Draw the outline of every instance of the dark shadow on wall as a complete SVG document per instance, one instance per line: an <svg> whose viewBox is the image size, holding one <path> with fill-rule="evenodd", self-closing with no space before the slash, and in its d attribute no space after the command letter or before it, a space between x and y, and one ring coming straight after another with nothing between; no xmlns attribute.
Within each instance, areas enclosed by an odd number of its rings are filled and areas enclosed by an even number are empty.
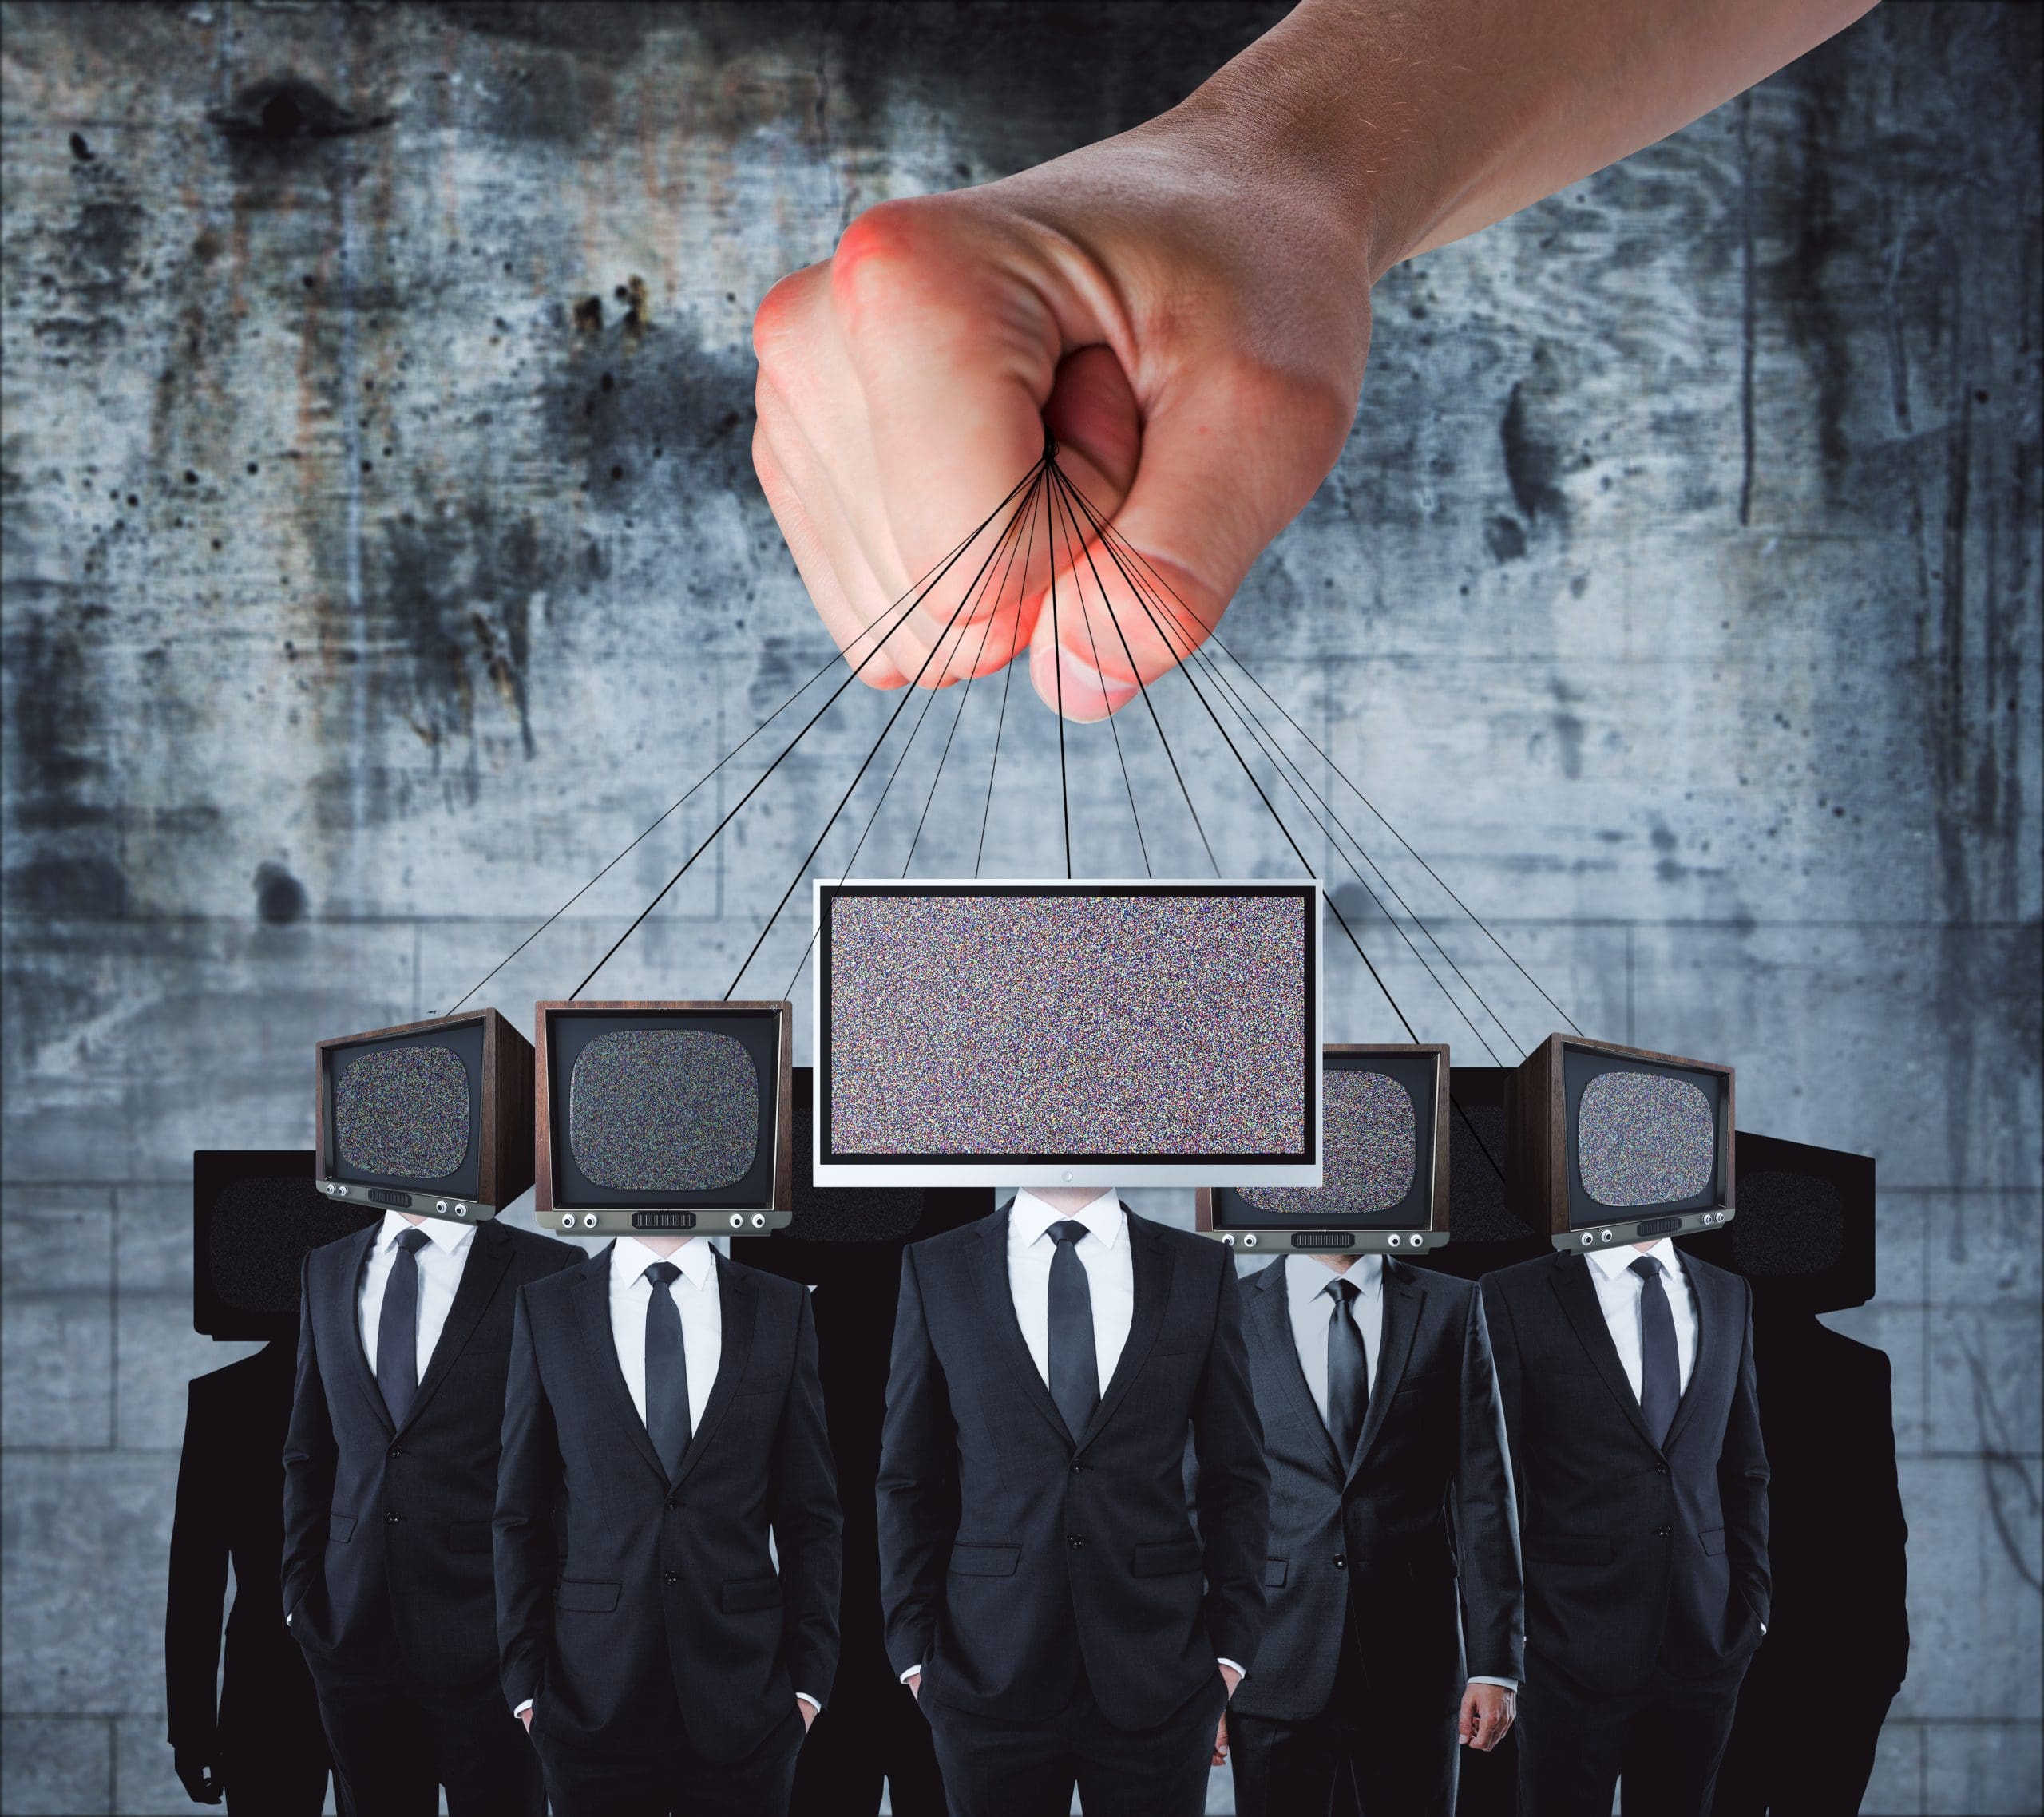
<svg viewBox="0 0 2044 1817"><path fill-rule="evenodd" d="M349 1233L379 1215L333 1204L315 1191L312 1151L200 1151L194 1154L194 1325L216 1340L269 1340L261 1352L191 1381L171 1543L165 1628L166 1699L175 1771L196 1803L224 1803L237 1817L316 1817L323 1807L329 1771L328 1752L304 1658L283 1624L281 1597L283 1451L293 1394L299 1266L307 1249Z"/></svg>

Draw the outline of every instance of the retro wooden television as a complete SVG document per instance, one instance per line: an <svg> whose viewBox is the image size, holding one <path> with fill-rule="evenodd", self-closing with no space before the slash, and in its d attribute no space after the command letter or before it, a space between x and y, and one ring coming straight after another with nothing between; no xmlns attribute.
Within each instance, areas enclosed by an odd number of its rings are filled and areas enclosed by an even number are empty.
<svg viewBox="0 0 2044 1817"><path fill-rule="evenodd" d="M536 1006L538 1093L536 1212L541 1229L586 1235L688 1232L711 1235L760 1234L788 1224L793 1201L791 1081L793 1006L786 1001L554 1001Z"/></svg>
<svg viewBox="0 0 2044 1817"><path fill-rule="evenodd" d="M816 883L814 1184L1032 1186L1200 1186L1221 1178L1247 1185L1321 1186L1319 882L1056 881Z"/></svg>
<svg viewBox="0 0 2044 1817"><path fill-rule="evenodd" d="M1289 1250L1417 1255L1448 1242L1450 1151L1449 1048L1441 1044L1331 1044L1322 1047L1322 1186L1202 1186L1196 1193L1196 1229L1244 1253L1280 1253Z"/></svg>
<svg viewBox="0 0 2044 1817"><path fill-rule="evenodd" d="M1683 1236L1681 1248L1751 1281L1761 1304L1771 1310L1793 1308L1814 1313L1844 1310L1868 1303L1876 1290L1876 1162L1873 1158L1741 1131L1737 1141L1737 1195L1741 1216L1734 1223Z"/></svg>
<svg viewBox="0 0 2044 1817"><path fill-rule="evenodd" d="M1525 1201L1543 1215L1552 1247L1579 1251L1710 1229L1731 1222L1735 1206L1733 1068L1557 1033L1532 1051L1514 1075L1509 1123L1511 1166Z"/></svg>
<svg viewBox="0 0 2044 1817"><path fill-rule="evenodd" d="M493 1219L533 1184L533 1056L532 1047L496 1010L485 1008L317 1043L317 1175L319 1190L337 1200L470 1223Z"/></svg>

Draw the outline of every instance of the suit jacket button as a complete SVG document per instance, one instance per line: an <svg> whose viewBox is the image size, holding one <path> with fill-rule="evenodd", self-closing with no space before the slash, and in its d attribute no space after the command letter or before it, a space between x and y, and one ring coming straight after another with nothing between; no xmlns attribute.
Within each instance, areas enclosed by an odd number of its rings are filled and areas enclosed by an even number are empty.
<svg viewBox="0 0 2044 1817"><path fill-rule="evenodd" d="M402 1457L405 1454L402 1447L391 1446L387 1453L388 1458L394 1460Z"/></svg>
<svg viewBox="0 0 2044 1817"><path fill-rule="evenodd" d="M1674 1530L1671 1526L1663 1526L1655 1529L1655 1536L1664 1538L1671 1538Z"/></svg>
<svg viewBox="0 0 2044 1817"><path fill-rule="evenodd" d="M1083 1548L1087 1542L1084 1534L1075 1532L1068 1534L1068 1542L1074 1550Z"/></svg>
<svg viewBox="0 0 2044 1817"><path fill-rule="evenodd" d="M1669 1466L1664 1462L1657 1462L1652 1467L1653 1473L1665 1475L1669 1475Z"/></svg>
<svg viewBox="0 0 2044 1817"><path fill-rule="evenodd" d="M664 1585L671 1587L677 1584L679 1581L678 1573L670 1570L663 1572L662 1579Z"/></svg>
<svg viewBox="0 0 2044 1817"><path fill-rule="evenodd" d="M1070 1473L1075 1475L1081 1473L1085 1467L1082 1463L1075 1459L1070 1465Z"/></svg>
<svg viewBox="0 0 2044 1817"><path fill-rule="evenodd" d="M386 1524L398 1524L402 1517L394 1511L386 1510L384 1515Z"/></svg>
<svg viewBox="0 0 2044 1817"><path fill-rule="evenodd" d="M1342 1554L1337 1554L1333 1558L1333 1562L1335 1568L1338 1570L1345 1570L1346 1565L1345 1556Z"/></svg>

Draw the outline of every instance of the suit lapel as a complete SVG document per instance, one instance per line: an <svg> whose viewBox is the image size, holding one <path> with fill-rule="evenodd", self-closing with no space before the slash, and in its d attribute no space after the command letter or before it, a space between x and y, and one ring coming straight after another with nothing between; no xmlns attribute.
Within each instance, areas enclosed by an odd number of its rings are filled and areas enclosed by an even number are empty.
<svg viewBox="0 0 2044 1817"><path fill-rule="evenodd" d="M1124 1237L1131 1245L1134 1303L1131 1328L1111 1379L1080 1441L1082 1447L1103 1431L1154 1347L1167 1308L1175 1261L1158 1228L1123 1208Z"/></svg>
<svg viewBox="0 0 2044 1817"><path fill-rule="evenodd" d="M1007 1259L1012 1201L980 1227L976 1240L969 1247L968 1262L979 1304L981 1324L1028 1399L1068 1445L1074 1441L1029 1352L1020 1327L1008 1276Z"/></svg>
<svg viewBox="0 0 2044 1817"><path fill-rule="evenodd" d="M640 1455L662 1484L667 1482L667 1475L630 1395L618 1360L609 1310L610 1281L615 1249L613 1242L580 1271L580 1277L571 1295L590 1368L600 1384L597 1391L623 1426Z"/></svg>
<svg viewBox="0 0 2044 1817"><path fill-rule="evenodd" d="M1287 1278L1289 1260L1281 1257L1275 1264L1257 1273L1248 1298L1249 1322L1297 1416L1316 1437L1330 1479L1339 1482L1344 1474L1340 1458L1305 1377L1291 1320Z"/></svg>
<svg viewBox="0 0 2044 1817"><path fill-rule="evenodd" d="M722 1336L719 1371L699 1424L694 1431L674 1482L677 1487L687 1479L703 1455L737 1391L737 1384L745 1372L754 1340L757 1312L755 1285L718 1256L715 1266L722 1320Z"/></svg>
<svg viewBox="0 0 2044 1817"><path fill-rule="evenodd" d="M405 1423L409 1428L450 1372L489 1306L511 1262L513 1245L506 1233L498 1230L493 1222L477 1226L453 1303L418 1387Z"/></svg>
<svg viewBox="0 0 2044 1817"><path fill-rule="evenodd" d="M1552 1286L1566 1315L1611 1394L1638 1434L1650 1447L1659 1450L1646 1426L1638 1399L1633 1391L1610 1333L1587 1261L1578 1256L1564 1253L1558 1257L1552 1277Z"/></svg>
<svg viewBox="0 0 2044 1817"><path fill-rule="evenodd" d="M1349 1478L1359 1473L1384 1423L1409 1360L1423 1303L1421 1290L1387 1260L1380 1274L1382 1312L1377 1371L1369 1386L1369 1402Z"/></svg>
<svg viewBox="0 0 2044 1817"><path fill-rule="evenodd" d="M363 1348L359 1307L365 1274L374 1245L383 1227L380 1221L351 1238L346 1257L337 1273L344 1294L337 1311L347 1335L343 1348L353 1361L351 1372L376 1419L388 1433L393 1430L390 1413L374 1375L374 1364Z"/></svg>
<svg viewBox="0 0 2044 1817"><path fill-rule="evenodd" d="M1695 1347L1689 1384L1680 1400L1662 1448L1670 1453L1699 1401L1705 1398L1704 1372L1707 1364L1714 1366L1718 1348L1717 1337L1723 1333L1733 1314L1727 1283L1713 1275L1707 1274L1685 1257L1682 1266L1695 1300Z"/></svg>

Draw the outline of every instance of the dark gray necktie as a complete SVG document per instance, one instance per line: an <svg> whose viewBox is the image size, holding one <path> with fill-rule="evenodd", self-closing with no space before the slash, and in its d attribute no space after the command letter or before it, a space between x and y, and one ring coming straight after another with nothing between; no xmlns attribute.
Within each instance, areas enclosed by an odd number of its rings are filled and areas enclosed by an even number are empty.
<svg viewBox="0 0 2044 1817"><path fill-rule="evenodd" d="M1645 1423L1657 1447L1664 1442L1680 1399L1679 1361L1672 1310L1666 1291L1662 1265L1657 1258L1642 1255L1630 1265L1631 1271L1642 1278L1640 1306L1642 1348L1641 1407Z"/></svg>
<svg viewBox="0 0 2044 1817"><path fill-rule="evenodd" d="M1099 1398L1097 1355L1087 1273L1075 1251L1077 1242L1087 1234L1087 1226L1077 1220L1065 1220L1048 1227L1056 1246L1049 1274L1048 1337L1050 1388L1067 1427L1075 1441L1082 1439Z"/></svg>
<svg viewBox="0 0 2044 1817"><path fill-rule="evenodd" d="M1337 1277L1324 1289L1333 1301L1328 1328L1328 1425L1345 1467L1353 1466L1368 1407L1369 1373L1365 1343L1352 1312L1359 1289L1346 1277Z"/></svg>
<svg viewBox="0 0 2044 1817"><path fill-rule="evenodd" d="M417 1361L419 1291L417 1254L430 1241L425 1232L414 1227L398 1236L397 1253L385 1286L379 1315L376 1364L377 1382L394 1427L402 1427L409 1415L418 1386Z"/></svg>
<svg viewBox="0 0 2044 1817"><path fill-rule="evenodd" d="M675 1264L663 1261L649 1265L644 1272L652 1285L645 1331L645 1423L654 1447L671 1481L676 1479L691 1437L688 1382L680 1315L670 1288L682 1272Z"/></svg>

